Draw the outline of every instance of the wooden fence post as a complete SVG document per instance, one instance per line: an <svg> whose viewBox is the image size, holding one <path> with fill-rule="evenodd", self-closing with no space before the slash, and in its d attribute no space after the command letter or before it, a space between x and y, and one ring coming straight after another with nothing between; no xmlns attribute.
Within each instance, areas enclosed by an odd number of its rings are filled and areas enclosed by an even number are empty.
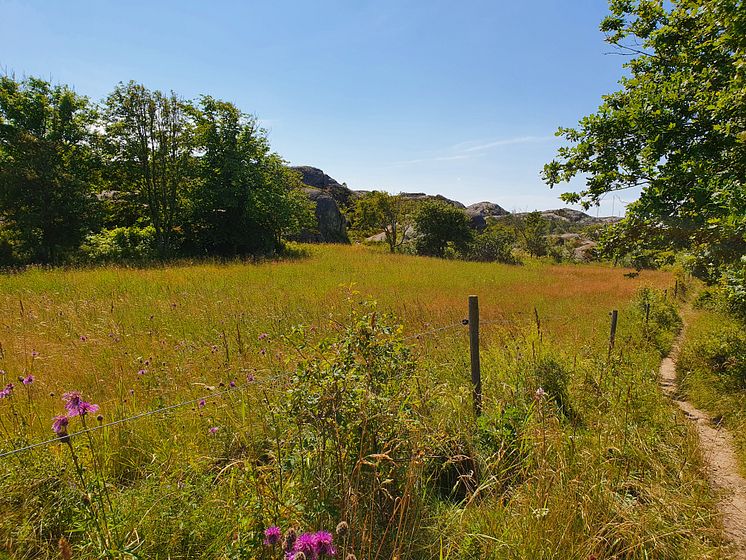
<svg viewBox="0 0 746 560"><path fill-rule="evenodd" d="M649 323L650 307L650 303L648 302L646 303L645 304L645 325L647 326Z"/></svg>
<svg viewBox="0 0 746 560"><path fill-rule="evenodd" d="M470 344L471 372L471 377L473 389L473 398L475 413L478 417L482 412L482 390L480 360L479 347L479 311L478 296L474 295L469 295L468 302L469 317L468 317Z"/></svg>
<svg viewBox="0 0 746 560"><path fill-rule="evenodd" d="M614 347L618 316L618 311L614 309L611 313L611 321L610 332L609 347L608 356L610 360L612 351Z"/></svg>

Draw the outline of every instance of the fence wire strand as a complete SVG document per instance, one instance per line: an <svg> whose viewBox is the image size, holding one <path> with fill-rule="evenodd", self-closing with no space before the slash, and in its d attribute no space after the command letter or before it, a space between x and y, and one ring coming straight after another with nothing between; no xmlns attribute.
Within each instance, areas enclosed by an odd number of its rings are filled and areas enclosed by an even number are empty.
<svg viewBox="0 0 746 560"><path fill-rule="evenodd" d="M241 393L254 386L276 381L288 373L283 373L249 381L243 386L230 388L219 392L211 392L202 396L133 415L67 434L67 437L71 438L137 420L147 417L192 405L229 394ZM468 327L468 320L464 319L458 322L424 331L404 337L402 341L419 340L425 337L462 327ZM64 436L56 436L52 438L0 453L0 459L63 441ZM516 324L516 319L503 318L484 321L480 320L479 325L483 326L501 324ZM561 316L540 316L541 320L557 318ZM516 315L525 315L525 312L517 312Z"/></svg>

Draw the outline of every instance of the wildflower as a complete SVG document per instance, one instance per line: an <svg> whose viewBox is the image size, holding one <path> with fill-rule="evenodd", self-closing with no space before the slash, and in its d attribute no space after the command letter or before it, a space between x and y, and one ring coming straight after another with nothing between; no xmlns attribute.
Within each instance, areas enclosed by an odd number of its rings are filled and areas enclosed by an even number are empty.
<svg viewBox="0 0 746 560"><path fill-rule="evenodd" d="M62 415L54 418L52 426L52 430L59 436L63 436L67 435L67 427L69 423L69 417Z"/></svg>
<svg viewBox="0 0 746 560"><path fill-rule="evenodd" d="M64 393L62 398L66 402L65 406L69 416L71 417L78 416L84 416L88 413L94 413L99 410L99 406L83 400L80 392L76 391Z"/></svg>
<svg viewBox="0 0 746 560"><path fill-rule="evenodd" d="M258 336L258 341L259 339L261 341L266 339L270 336L266 333L262 333Z"/></svg>
<svg viewBox="0 0 746 560"><path fill-rule="evenodd" d="M315 534L311 533L302 533L297 539L293 548L294 555L292 556L293 560L297 559L299 554L303 554L303 558L313 559L317 559L316 548L316 543Z"/></svg>
<svg viewBox="0 0 746 560"><path fill-rule="evenodd" d="M35 379L33 375L31 374L30 374L20 380L25 386L29 385L33 383Z"/></svg>
<svg viewBox="0 0 746 560"><path fill-rule="evenodd" d="M35 358L39 356L39 353L37 351L33 350L32 350L31 354L32 358Z"/></svg>
<svg viewBox="0 0 746 560"><path fill-rule="evenodd" d="M100 414L97 416L97 420L99 423L103 422L104 418L104 416Z"/></svg>
<svg viewBox="0 0 746 560"><path fill-rule="evenodd" d="M200 399L198 403L199 408L202 408L206 406L206 402L205 399Z"/></svg>
<svg viewBox="0 0 746 560"><path fill-rule="evenodd" d="M86 342L87 340L87 336L83 335L80 336L80 341L82 342Z"/></svg>
<svg viewBox="0 0 746 560"><path fill-rule="evenodd" d="M12 395L14 388L14 384L10 383L6 385L4 389L0 390L0 399L7 398L8 398Z"/></svg>
<svg viewBox="0 0 746 560"><path fill-rule="evenodd" d="M279 527L275 526L269 526L264 532L265 537L264 542L265 545L270 546L277 544L281 539L281 531Z"/></svg>
<svg viewBox="0 0 746 560"><path fill-rule="evenodd" d="M217 427L210 427L209 429L209 433L212 434L214 434L218 432L219 428Z"/></svg>
<svg viewBox="0 0 746 560"><path fill-rule="evenodd" d="M231 388L235 388L236 386L236 382L233 380L231 380L229 384L230 389Z"/></svg>
<svg viewBox="0 0 746 560"><path fill-rule="evenodd" d="M299 536L296 541L291 552L287 555L294 560L297 560L302 553L302 557L310 560L316 560L325 556L332 556L336 555L336 550L332 543L333 538L330 532L324 531L319 531L315 533L305 533Z"/></svg>
<svg viewBox="0 0 746 560"><path fill-rule="evenodd" d="M535 400L539 401L542 400L546 393L543 389L544 388L539 387L536 391L534 396Z"/></svg>
<svg viewBox="0 0 746 560"><path fill-rule="evenodd" d="M147 371L146 369L141 369L136 373L139 375L143 375L148 372Z"/></svg>
<svg viewBox="0 0 746 560"><path fill-rule="evenodd" d="M326 531L318 531L314 535L316 551L319 556L333 556L336 554L336 550L332 543L333 539L332 534Z"/></svg>
<svg viewBox="0 0 746 560"><path fill-rule="evenodd" d="M249 382L250 383L254 381L255 379L253 374L249 373L246 377L248 383Z"/></svg>

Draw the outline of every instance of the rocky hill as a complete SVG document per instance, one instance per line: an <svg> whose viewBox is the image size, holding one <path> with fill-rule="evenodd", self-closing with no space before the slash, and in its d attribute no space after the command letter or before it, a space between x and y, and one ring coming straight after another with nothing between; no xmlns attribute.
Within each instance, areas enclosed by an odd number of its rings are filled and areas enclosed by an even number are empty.
<svg viewBox="0 0 746 560"><path fill-rule="evenodd" d="M343 212L354 204L355 199L368 191L352 190L344 183L340 183L320 169L310 166L298 166L292 168L300 173L309 198L315 205L318 224L317 232L309 232L303 236L304 240L322 242L350 242L346 230L347 223ZM424 193L412 193L402 192L401 196L414 201L440 201L465 210L470 217L472 226L478 230L486 227L488 219L498 219L509 215L522 216L528 213L512 214L497 204L485 201L466 206L460 202L449 199L441 195L431 195ZM580 211L568 208L541 211L542 216L551 221L570 227L579 227L616 222L620 218L612 217L595 217Z"/></svg>

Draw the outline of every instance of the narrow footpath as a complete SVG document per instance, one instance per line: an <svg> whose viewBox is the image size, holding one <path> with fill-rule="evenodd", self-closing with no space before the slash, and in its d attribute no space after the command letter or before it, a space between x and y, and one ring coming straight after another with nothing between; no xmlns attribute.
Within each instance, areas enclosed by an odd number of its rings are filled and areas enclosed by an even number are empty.
<svg viewBox="0 0 746 560"><path fill-rule="evenodd" d="M706 413L698 409L688 402L679 398L676 376L676 363L683 334L683 330L675 343L670 355L663 360L660 367L660 384L664 393L671 398L691 421L695 422L710 484L717 491L719 500L718 507L722 516L726 538L732 543L734 552L733 558L737 560L746 560L746 481L739 473L738 463L734 450L732 435L718 424Z"/></svg>

